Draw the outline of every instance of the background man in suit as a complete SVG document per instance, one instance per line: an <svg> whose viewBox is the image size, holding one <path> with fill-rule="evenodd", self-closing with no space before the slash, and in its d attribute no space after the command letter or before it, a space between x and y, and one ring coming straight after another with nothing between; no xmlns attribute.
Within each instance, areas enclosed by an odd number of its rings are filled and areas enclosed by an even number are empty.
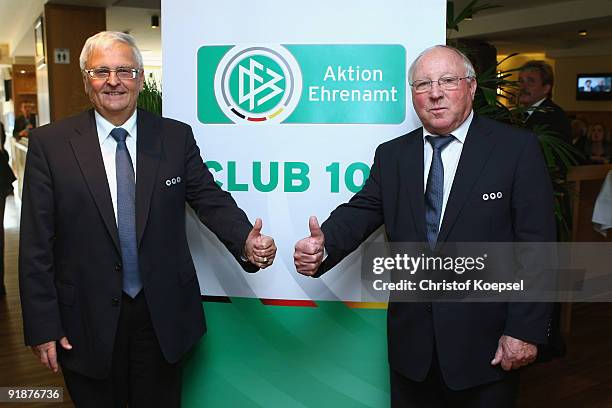
<svg viewBox="0 0 612 408"><path fill-rule="evenodd" d="M370 174L362 190L335 210L320 228L315 217L310 218L311 235L296 244L294 258L297 271L307 276L320 276L354 250L377 228L384 224L390 242L426 242L435 246L437 242L475 242L554 241L553 194L549 178L537 140L533 134L475 115L471 109L477 82L472 64L461 52L446 46L435 46L423 52L413 63L409 72L414 108L424 127L378 146ZM514 370L533 361L537 353L537 345L546 342L550 311L549 304L473 303L405 303L391 302L388 309L388 345L392 406L400 407L512 407L517 396L518 378ZM483 193L501 192L499 200L483 200Z"/></svg>
<svg viewBox="0 0 612 408"><path fill-rule="evenodd" d="M17 139L24 137L28 137L31 130L36 127L36 115L32 111L32 107L31 103L26 102L22 102L20 106L20 114L15 119L13 130L13 136Z"/></svg>
<svg viewBox="0 0 612 408"><path fill-rule="evenodd" d="M552 101L552 90L554 83L554 75L551 66L543 61L534 60L528 62L521 67L519 74L519 83L520 87L519 100L519 104L525 107L529 108L525 122L526 128L533 129L538 125L547 125L547 129L555 133L554 135L571 144L571 129L570 122L562 108ZM532 110L536 107L540 107L543 110Z"/></svg>
<svg viewBox="0 0 612 408"><path fill-rule="evenodd" d="M203 162L190 126L137 109L137 97L143 86L143 58L130 35L118 32L101 32L86 40L80 59L85 90L95 109L35 130L30 138L23 192L19 268L25 339L44 365L57 372L59 360L70 393L77 406L175 407L180 405L181 379L181 359L205 332L200 290L185 234L185 202L190 205L204 224L212 230L246 271L253 272L272 263L276 250L273 239L261 234L262 222L257 218L254 228L230 195L219 188Z"/></svg>

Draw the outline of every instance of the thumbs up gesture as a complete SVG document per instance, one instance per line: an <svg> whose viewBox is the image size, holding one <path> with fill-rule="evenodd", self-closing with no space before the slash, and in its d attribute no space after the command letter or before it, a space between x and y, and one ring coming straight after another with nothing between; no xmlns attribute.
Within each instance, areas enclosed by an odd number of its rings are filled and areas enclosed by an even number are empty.
<svg viewBox="0 0 612 408"><path fill-rule="evenodd" d="M272 265L277 249L273 238L262 234L261 233L263 225L261 218L257 218L254 226L247 237L244 250L244 255L250 263L257 266L262 269L264 269Z"/></svg>
<svg viewBox="0 0 612 408"><path fill-rule="evenodd" d="M325 238L323 233L315 216L311 216L309 222L310 236L307 237L297 242L295 246L294 261L296 269L299 273L307 276L311 276L315 274L320 266L323 260Z"/></svg>

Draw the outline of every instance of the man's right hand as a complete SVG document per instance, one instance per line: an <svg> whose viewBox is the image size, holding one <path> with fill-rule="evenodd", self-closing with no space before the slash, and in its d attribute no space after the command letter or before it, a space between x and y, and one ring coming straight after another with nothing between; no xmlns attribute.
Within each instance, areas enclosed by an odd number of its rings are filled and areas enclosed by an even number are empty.
<svg viewBox="0 0 612 408"><path fill-rule="evenodd" d="M32 349L33 353L40 359L41 363L51 370L55 373L57 373L59 369L57 358L56 341L51 341L39 345L33 346ZM58 341L62 347L67 350L72 350L72 345L68 341L67 337L63 337Z"/></svg>
<svg viewBox="0 0 612 408"><path fill-rule="evenodd" d="M324 235L315 216L311 216L309 222L310 236L298 241L295 246L294 261L296 269L299 273L307 276L311 276L315 274L323 261L324 248L325 240Z"/></svg>

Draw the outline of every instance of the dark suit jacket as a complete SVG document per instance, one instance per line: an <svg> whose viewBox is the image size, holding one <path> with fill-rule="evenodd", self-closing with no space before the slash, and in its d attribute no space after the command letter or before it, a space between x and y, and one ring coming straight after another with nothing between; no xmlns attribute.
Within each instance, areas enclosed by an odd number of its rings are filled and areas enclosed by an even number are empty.
<svg viewBox="0 0 612 408"><path fill-rule="evenodd" d="M555 240L552 187L536 137L531 133L475 115L466 138L439 234L439 242L499 242L532 241L551 242ZM390 303L388 311L388 344L389 360L391 368L416 381L424 380L430 367L435 343L444 379L451 389L464 389L500 379L506 374L501 368L490 366L500 337L505 334L533 343L546 343L551 310L550 304L514 303L435 303L431 304L415 303ZM424 176L422 128L383 144L377 148L370 175L362 190L347 203L338 207L322 225L328 255L321 266L320 273L325 272L354 250L377 228L384 224L388 240L392 242L426 242L425 211L423 182ZM483 193L503 192L503 199L483 201Z"/></svg>
<svg viewBox="0 0 612 408"><path fill-rule="evenodd" d="M534 129L536 125L548 125L548 130L555 132L556 135L568 143L571 143L571 126L570 122L562 108L556 104L550 99L546 98L540 105L541 108L546 108L546 111L535 111L529 116L525 122L527 128Z"/></svg>
<svg viewBox="0 0 612 408"><path fill-rule="evenodd" d="M35 345L67 336L74 348L70 351L60 350L59 359L65 367L85 375L98 378L105 377L109 371L122 294L121 256L115 217L92 110L35 130L30 137L24 180L19 263L20 286L26 344ZM193 208L203 223L213 231L239 262L248 233L252 227L243 211L239 209L230 194L220 189L203 162L190 126L140 110L137 117L136 226L137 230L139 265L151 318L165 358L172 363L178 361L198 340L205 331L200 291L185 232L185 202ZM182 182L168 186L165 180L181 177ZM243 268L255 272L254 265L242 263Z"/></svg>
<svg viewBox="0 0 612 408"><path fill-rule="evenodd" d="M4 126L2 122L0 122L0 142L2 146L3 149L6 141L6 135Z"/></svg>

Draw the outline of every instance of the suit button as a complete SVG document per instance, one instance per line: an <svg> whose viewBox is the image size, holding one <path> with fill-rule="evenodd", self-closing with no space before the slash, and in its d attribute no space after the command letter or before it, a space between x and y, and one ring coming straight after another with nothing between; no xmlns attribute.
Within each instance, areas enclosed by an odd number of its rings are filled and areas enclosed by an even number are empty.
<svg viewBox="0 0 612 408"><path fill-rule="evenodd" d="M428 303L426 306L426 310L428 313L432 313L432 307L431 303Z"/></svg>
<svg viewBox="0 0 612 408"><path fill-rule="evenodd" d="M117 263L115 266L115 271L120 272L121 272L122 268L122 264L121 263Z"/></svg>
<svg viewBox="0 0 612 408"><path fill-rule="evenodd" d="M117 298L113 298L112 301L111 300L113 306L118 306L119 304L119 299Z"/></svg>

